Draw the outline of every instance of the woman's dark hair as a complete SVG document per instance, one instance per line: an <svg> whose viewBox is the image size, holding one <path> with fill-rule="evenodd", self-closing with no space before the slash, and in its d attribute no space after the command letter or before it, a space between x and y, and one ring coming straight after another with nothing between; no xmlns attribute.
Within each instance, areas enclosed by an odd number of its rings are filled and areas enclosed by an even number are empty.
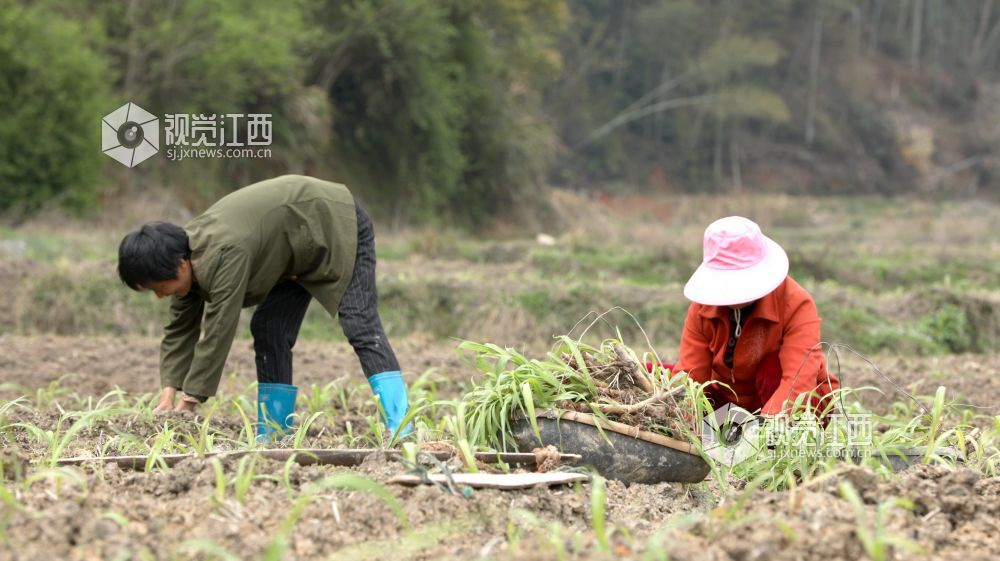
<svg viewBox="0 0 1000 561"><path fill-rule="evenodd" d="M118 273L121 280L128 287L137 291L141 290L146 283L158 281L172 280L177 278L179 264L182 259L190 259L191 251L187 234L180 226L160 221L147 224L125 236L119 247Z"/></svg>

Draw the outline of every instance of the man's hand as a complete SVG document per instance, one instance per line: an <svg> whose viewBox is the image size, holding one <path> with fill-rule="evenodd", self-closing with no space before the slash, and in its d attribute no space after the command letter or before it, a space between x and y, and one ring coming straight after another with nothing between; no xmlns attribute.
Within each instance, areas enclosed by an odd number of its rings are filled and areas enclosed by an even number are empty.
<svg viewBox="0 0 1000 561"><path fill-rule="evenodd" d="M178 389L171 387L164 388L159 402L152 412L159 413L169 411L174 408L174 403L177 391Z"/></svg>

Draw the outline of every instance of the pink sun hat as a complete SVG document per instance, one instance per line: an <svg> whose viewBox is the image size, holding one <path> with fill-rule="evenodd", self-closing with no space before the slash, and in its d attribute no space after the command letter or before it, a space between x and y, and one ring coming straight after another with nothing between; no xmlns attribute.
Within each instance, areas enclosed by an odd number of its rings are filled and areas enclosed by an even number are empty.
<svg viewBox="0 0 1000 561"><path fill-rule="evenodd" d="M774 241L763 235L758 225L749 219L738 216L731 216L714 221L705 231L703 243L704 254L703 261L685 285L684 296L694 302L705 305L724 306L747 303L762 298L778 287L786 278L789 268L788 258L784 250Z"/></svg>

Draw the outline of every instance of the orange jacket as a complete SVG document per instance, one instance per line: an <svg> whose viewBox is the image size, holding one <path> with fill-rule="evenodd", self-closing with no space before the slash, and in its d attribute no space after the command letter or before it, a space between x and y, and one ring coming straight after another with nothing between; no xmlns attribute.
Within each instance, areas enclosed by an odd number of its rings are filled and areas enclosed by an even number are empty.
<svg viewBox="0 0 1000 561"><path fill-rule="evenodd" d="M758 300L750 316L746 319L733 354L733 369L724 364L724 355L731 328L732 315L728 307L691 304L685 321L676 371L686 371L692 380L702 383L712 380L728 385L730 389L715 385L716 389L708 388L711 394L722 398L717 407L728 401L750 411L760 410L763 415L781 414L785 400L791 402L800 394L813 392L820 397L841 386L836 376L828 373L823 349L819 347L821 321L811 295L789 276L770 294ZM763 404L758 397L755 376L763 359L777 352L781 367L781 381L773 395Z"/></svg>

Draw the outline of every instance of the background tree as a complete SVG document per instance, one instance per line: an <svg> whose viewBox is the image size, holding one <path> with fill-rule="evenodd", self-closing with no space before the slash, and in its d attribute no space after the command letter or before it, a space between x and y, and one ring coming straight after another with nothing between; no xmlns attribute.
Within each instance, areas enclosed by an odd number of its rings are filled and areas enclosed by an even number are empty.
<svg viewBox="0 0 1000 561"><path fill-rule="evenodd" d="M527 192L544 174L549 128L538 115L539 90L559 71L559 53L548 45L565 20L566 10L561 0L525 3L511 0L440 1L422 0L410 1L358 0L350 2L328 2L317 7L314 19L324 23L323 39L311 73L311 81L327 92L334 110L334 153L339 166L371 190L373 201L400 221L447 216L473 223Z"/></svg>
<svg viewBox="0 0 1000 561"><path fill-rule="evenodd" d="M16 210L18 215L37 209L47 201L56 199L77 210L92 203L98 176L101 155L98 122L106 110L109 98L104 78L106 70L105 61L94 48L93 38L86 33L80 23L68 20L43 8L20 5L10 0L0 0L0 149L0 210Z"/></svg>
<svg viewBox="0 0 1000 561"><path fill-rule="evenodd" d="M187 208L198 208L240 185L281 173L305 173L345 180L375 213L398 224L432 222L477 226L490 219L507 220L539 206L546 184L581 190L724 192L746 190L798 193L872 193L951 197L997 192L996 146L988 118L1000 87L1000 8L995 0L956 2L865 0L295 0L279 3L232 0L125 1L0 0L0 99L6 116L0 124L0 207L21 216L50 202L85 208L99 191L124 197L156 185L168 188ZM270 158L168 160L158 156L129 171L98 155L97 119L129 100L156 114L272 113L274 130Z"/></svg>

